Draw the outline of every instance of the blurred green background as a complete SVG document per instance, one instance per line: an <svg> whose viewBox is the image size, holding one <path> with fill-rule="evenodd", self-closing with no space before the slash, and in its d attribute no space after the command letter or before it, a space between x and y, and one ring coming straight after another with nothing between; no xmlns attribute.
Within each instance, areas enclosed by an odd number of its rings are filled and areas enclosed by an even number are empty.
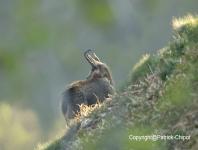
<svg viewBox="0 0 198 150"><path fill-rule="evenodd" d="M36 143L45 141L56 134L59 130L64 128L65 122L60 111L60 103L61 95L66 84L78 79L84 79L91 68L84 59L82 53L88 48L95 48L98 56L110 66L117 87L121 86L127 78L129 71L142 54L154 50L164 47L171 38L171 23L172 17L182 16L188 13L196 14L198 11L198 0L111 0L61 0L57 1L53 0L1 0L0 3L0 150L21 149L29 149L34 147Z"/></svg>

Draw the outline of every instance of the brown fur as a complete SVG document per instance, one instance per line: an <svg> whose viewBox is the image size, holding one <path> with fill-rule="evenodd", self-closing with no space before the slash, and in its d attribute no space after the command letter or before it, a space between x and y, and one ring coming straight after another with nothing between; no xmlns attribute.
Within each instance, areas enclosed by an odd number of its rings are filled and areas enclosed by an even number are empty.
<svg viewBox="0 0 198 150"><path fill-rule="evenodd" d="M62 105L62 112L66 120L74 117L79 110L79 105L84 104L90 105L98 103L97 102L97 100L101 101L101 102L105 100L108 96L113 94L114 93L113 82L112 76L106 64L102 63L92 50L87 50L84 54L85 57L92 67L91 71L87 78L84 80L75 81L69 85L67 87L63 94Z"/></svg>

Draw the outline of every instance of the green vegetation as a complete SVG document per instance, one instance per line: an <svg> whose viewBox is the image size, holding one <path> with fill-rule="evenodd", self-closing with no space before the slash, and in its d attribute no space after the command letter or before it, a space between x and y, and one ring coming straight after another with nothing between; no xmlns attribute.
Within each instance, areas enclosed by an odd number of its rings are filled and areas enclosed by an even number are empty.
<svg viewBox="0 0 198 150"><path fill-rule="evenodd" d="M74 125L68 128L66 134L56 140L40 146L36 149L41 150L61 150L65 149L78 150L102 150L109 150L113 149L124 150L132 149L142 150L146 149L150 150L157 149L180 149L184 150L189 149L193 150L197 149L197 142L198 136L197 132L198 106L198 69L198 17L189 15L185 17L173 20L173 24L174 32L173 39L168 46L160 50L155 54L149 55L145 55L133 69L129 81L123 90L102 104L98 105L93 108L82 109L81 115L78 116L74 121ZM178 140L138 141L129 140L129 135L153 135L151 134L172 135L178 134L185 135L190 135L191 139L186 141ZM79 123L82 125L78 131L74 130Z"/></svg>
<svg viewBox="0 0 198 150"><path fill-rule="evenodd" d="M38 129L38 124L37 119L35 115L32 111L28 110L17 110L16 108L12 107L8 104L0 103L0 149L5 150L18 149L31 149L36 142L40 135Z"/></svg>

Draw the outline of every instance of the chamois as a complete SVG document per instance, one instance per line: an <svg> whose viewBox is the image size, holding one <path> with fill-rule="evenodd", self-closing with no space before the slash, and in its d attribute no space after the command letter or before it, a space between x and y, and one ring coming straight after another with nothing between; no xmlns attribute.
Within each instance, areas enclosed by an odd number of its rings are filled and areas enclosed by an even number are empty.
<svg viewBox="0 0 198 150"><path fill-rule="evenodd" d="M62 103L62 112L64 116L66 121L75 117L76 113L79 112L79 105L84 104L89 105L96 104L98 100L99 101L101 102L105 100L108 96L113 94L114 92L113 81L112 76L108 67L106 64L101 62L100 60L93 51L93 50L90 49L84 52L84 54L85 59L86 59L91 66L92 67L90 72L87 78L84 80L75 81L67 86L66 90L63 92Z"/></svg>

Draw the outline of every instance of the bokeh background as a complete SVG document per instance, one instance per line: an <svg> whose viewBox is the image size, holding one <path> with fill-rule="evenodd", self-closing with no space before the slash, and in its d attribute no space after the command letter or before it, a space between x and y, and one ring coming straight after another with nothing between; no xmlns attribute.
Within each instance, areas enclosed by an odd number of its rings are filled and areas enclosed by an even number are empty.
<svg viewBox="0 0 198 150"><path fill-rule="evenodd" d="M171 39L171 18L185 15L189 13L196 14L198 11L198 0L57 0L1 0L0 3L0 150L21 149L32 149L37 143L45 141L55 136L61 130L65 128L65 122L61 114L60 107L61 94L66 84L78 79L84 79L89 71L90 67L84 59L82 54L88 48L95 48L98 56L110 66L117 88L122 86L135 62L145 53L150 53L166 45Z"/></svg>

